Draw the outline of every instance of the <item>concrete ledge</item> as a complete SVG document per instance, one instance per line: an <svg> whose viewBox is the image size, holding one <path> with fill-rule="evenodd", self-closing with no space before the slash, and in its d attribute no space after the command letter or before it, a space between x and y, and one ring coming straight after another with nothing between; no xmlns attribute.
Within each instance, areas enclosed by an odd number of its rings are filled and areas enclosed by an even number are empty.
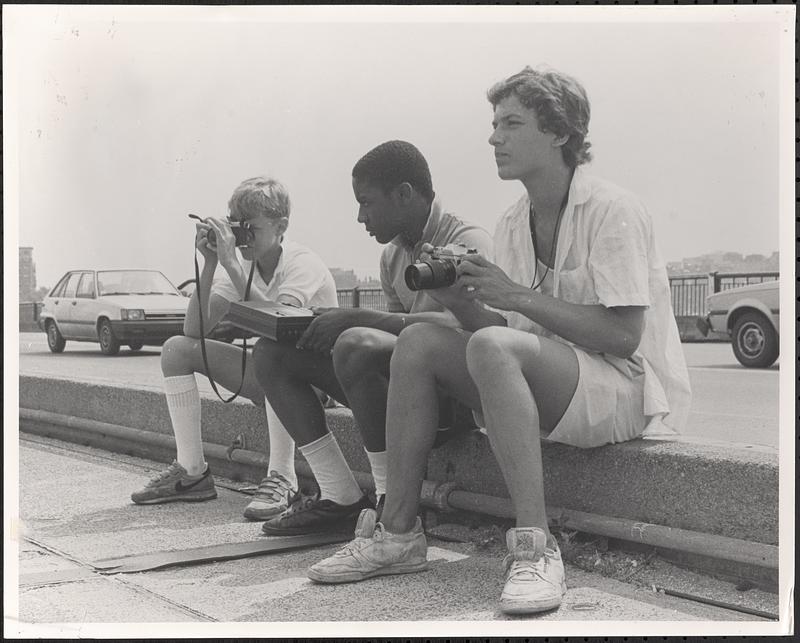
<svg viewBox="0 0 800 643"><path fill-rule="evenodd" d="M585 451L562 445L544 445L546 499L551 506L772 545L778 544L778 456L773 452L689 443L637 441ZM166 437L172 436L164 395L154 390L21 375L19 408L44 411L128 427ZM485 436L476 433L433 452L428 464L427 480L450 482L463 491L505 498L509 497ZM240 434L248 451L268 452L264 411L245 401L226 405L214 398L202 398L203 436L206 442L226 447ZM345 408L327 411L328 422L350 464L363 481L370 469L350 414ZM258 476L257 467L249 467L248 474Z"/></svg>

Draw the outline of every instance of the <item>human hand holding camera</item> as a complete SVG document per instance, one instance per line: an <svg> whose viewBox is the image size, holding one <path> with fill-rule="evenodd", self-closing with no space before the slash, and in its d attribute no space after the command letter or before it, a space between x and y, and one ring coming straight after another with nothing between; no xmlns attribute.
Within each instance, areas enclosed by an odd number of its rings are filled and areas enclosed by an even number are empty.
<svg viewBox="0 0 800 643"><path fill-rule="evenodd" d="M437 276L433 281L442 280L449 285L434 287L430 287L426 285L414 289L424 289L430 297L446 308L451 309L463 304L468 297L461 284L457 279L457 274L454 269L452 276L444 277ZM433 254L437 249L432 244L426 243L422 247L418 266L425 264L430 264L437 261L442 262ZM457 265L453 262L453 269Z"/></svg>
<svg viewBox="0 0 800 643"><path fill-rule="evenodd" d="M470 299L477 300L486 305L501 310L509 310L515 297L521 293L528 295L528 289L512 281L503 270L480 255L474 254L464 257L456 269L458 277L456 283L461 285L465 296Z"/></svg>
<svg viewBox="0 0 800 643"><path fill-rule="evenodd" d="M207 247L213 249L220 264L227 269L235 265L239 265L235 252L236 244L236 239L229 224L222 220L209 217L203 221L206 226L206 239Z"/></svg>

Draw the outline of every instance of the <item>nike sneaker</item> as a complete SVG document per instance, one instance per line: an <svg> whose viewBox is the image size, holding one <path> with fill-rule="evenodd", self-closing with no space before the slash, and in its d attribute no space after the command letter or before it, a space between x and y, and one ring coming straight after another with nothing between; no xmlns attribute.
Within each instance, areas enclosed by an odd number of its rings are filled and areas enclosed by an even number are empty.
<svg viewBox="0 0 800 643"><path fill-rule="evenodd" d="M216 498L217 494L209 466L202 474L195 476L190 476L182 465L174 461L167 469L149 481L145 487L131 495L131 500L137 504L154 504L177 501L203 501Z"/></svg>

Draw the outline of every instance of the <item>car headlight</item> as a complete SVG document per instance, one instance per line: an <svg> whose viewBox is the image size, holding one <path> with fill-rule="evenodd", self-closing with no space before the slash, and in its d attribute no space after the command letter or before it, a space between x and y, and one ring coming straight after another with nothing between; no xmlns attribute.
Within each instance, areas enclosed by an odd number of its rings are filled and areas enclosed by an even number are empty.
<svg viewBox="0 0 800 643"><path fill-rule="evenodd" d="M144 310L140 309L121 309L121 320L135 321L144 320L145 316Z"/></svg>

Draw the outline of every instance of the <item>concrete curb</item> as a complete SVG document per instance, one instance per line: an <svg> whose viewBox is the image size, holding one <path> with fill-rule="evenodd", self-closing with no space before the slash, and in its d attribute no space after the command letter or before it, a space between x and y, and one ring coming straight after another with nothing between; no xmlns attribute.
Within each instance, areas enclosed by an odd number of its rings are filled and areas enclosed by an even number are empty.
<svg viewBox="0 0 800 643"><path fill-rule="evenodd" d="M776 453L690 443L637 441L590 450L582 450L556 444L544 444L546 498L549 505L575 512L582 512L770 545L778 544L778 467ZM48 412L133 428L153 435L152 448L164 459L164 438L171 441L172 435L164 395L154 390L31 376L20 376L20 408ZM450 482L458 491L508 499L508 493L484 435L475 433L435 451L430 458L426 478L437 483ZM243 439L246 451L267 454L264 410L244 401L226 405L213 398L202 398L204 440L224 452L237 435ZM360 472L359 481L370 487L369 465L348 409L335 409L327 411L328 422L353 470ZM263 463L254 462L244 467L231 462L231 471L257 481L263 473ZM30 421L21 421L20 430L31 430Z"/></svg>

